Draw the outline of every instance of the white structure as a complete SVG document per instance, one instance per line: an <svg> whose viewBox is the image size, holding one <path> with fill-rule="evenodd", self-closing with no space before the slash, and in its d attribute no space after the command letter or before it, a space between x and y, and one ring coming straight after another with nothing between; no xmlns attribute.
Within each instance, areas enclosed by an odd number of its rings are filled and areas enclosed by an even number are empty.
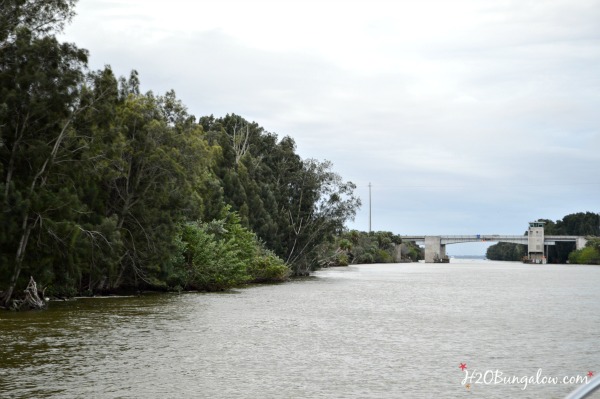
<svg viewBox="0 0 600 399"><path fill-rule="evenodd" d="M539 221L534 222L530 222L527 234L528 254L528 260L532 263L546 263L545 249L544 240L544 226L545 222Z"/></svg>

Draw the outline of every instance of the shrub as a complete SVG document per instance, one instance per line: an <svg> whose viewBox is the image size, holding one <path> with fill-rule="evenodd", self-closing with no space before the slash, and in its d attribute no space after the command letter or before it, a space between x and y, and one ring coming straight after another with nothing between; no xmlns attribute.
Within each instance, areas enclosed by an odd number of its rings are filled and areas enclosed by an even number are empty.
<svg viewBox="0 0 600 399"><path fill-rule="evenodd" d="M347 254L345 253L340 253L337 258L337 265L340 266L348 266L349 262L349 258Z"/></svg>
<svg viewBox="0 0 600 399"><path fill-rule="evenodd" d="M264 251L264 253L255 257L255 259L249 264L248 271L251 281L257 283L281 282L287 280L291 271L289 267L278 257L270 251Z"/></svg>
<svg viewBox="0 0 600 399"><path fill-rule="evenodd" d="M594 247L590 246L586 246L586 247L579 250L574 251L569 254L569 263L580 264L600 264L600 251Z"/></svg>
<svg viewBox="0 0 600 399"><path fill-rule="evenodd" d="M221 290L241 284L250 279L239 256L239 252L233 240L220 239L208 231L209 225L197 222L191 222L184 225L182 231L182 240L185 244L183 256L184 261L183 268L187 273L186 280L188 288L212 291Z"/></svg>
<svg viewBox="0 0 600 399"><path fill-rule="evenodd" d="M180 286L186 289L195 289L211 291L223 290L249 282L277 282L286 280L290 273L289 267L273 253L265 249L254 233L242 226L238 214L225 209L222 219L206 222L189 222L181 226L180 236L177 241L180 254L171 257L172 269L171 278L169 282L171 287Z"/></svg>

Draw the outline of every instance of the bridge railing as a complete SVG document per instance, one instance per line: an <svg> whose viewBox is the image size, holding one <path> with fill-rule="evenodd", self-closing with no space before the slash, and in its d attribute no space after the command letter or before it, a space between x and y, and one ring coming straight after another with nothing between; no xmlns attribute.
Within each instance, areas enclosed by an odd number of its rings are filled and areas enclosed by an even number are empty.
<svg viewBox="0 0 600 399"><path fill-rule="evenodd" d="M519 235L487 235L482 234L478 235L449 235L441 236L441 244L449 244L469 242L503 242L522 243L527 244L527 236Z"/></svg>
<svg viewBox="0 0 600 399"><path fill-rule="evenodd" d="M581 236L563 236L548 235L544 236L545 240L557 241L570 242L576 241L577 239L584 238L586 237Z"/></svg>
<svg viewBox="0 0 600 399"><path fill-rule="evenodd" d="M507 242L521 244L528 244L528 236L524 235L492 235L480 234L478 235L443 235L439 236L443 245L448 244L471 242ZM577 236L562 236L548 235L544 237L544 242L576 242L583 237ZM413 235L409 236L399 236L405 241L424 242L426 236L418 236Z"/></svg>

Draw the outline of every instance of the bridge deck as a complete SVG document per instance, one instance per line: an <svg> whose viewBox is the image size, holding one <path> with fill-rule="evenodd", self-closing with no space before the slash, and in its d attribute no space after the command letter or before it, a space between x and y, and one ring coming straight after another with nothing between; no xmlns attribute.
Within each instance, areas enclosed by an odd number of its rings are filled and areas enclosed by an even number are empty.
<svg viewBox="0 0 600 399"><path fill-rule="evenodd" d="M524 235L441 235L440 237L442 245L471 242L505 242L521 244L528 244L528 236ZM578 242L576 241L582 237L577 236L544 236L544 242ZM406 241L413 241L419 243L425 243L425 236L406 236L399 236Z"/></svg>
<svg viewBox="0 0 600 399"><path fill-rule="evenodd" d="M436 259L443 259L446 255L446 244L452 244L474 242L504 242L529 245L529 237L525 235L448 235L426 236L400 236L403 241L413 241L420 245L425 245L425 262L429 263L436 262ZM586 238L577 236L544 236L544 246L549 245L554 245L558 242L574 242L577 250L585 246ZM539 240L536 244L537 252L540 252Z"/></svg>

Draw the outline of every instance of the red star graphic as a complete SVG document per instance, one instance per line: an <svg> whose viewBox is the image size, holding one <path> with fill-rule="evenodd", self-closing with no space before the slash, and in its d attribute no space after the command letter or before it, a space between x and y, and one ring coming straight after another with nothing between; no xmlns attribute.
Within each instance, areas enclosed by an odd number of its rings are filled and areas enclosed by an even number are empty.
<svg viewBox="0 0 600 399"><path fill-rule="evenodd" d="M467 367L466 363L460 363L459 369L460 367L463 372Z"/></svg>
<svg viewBox="0 0 600 399"><path fill-rule="evenodd" d="M594 372L593 371L589 371L587 374L588 377L592 377L594 376Z"/></svg>

